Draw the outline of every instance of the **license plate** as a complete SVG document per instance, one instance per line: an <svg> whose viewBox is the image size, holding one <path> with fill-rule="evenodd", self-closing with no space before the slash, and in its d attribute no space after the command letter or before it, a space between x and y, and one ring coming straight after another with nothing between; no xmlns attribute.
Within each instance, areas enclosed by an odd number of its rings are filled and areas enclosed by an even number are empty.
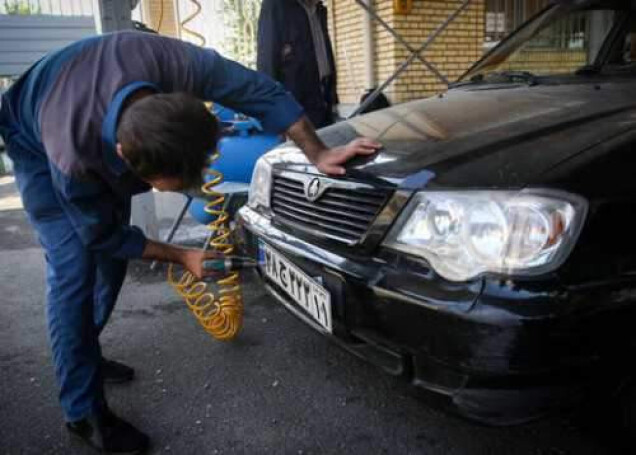
<svg viewBox="0 0 636 455"><path fill-rule="evenodd" d="M298 267L289 261L279 253L266 244L260 242L259 249L259 264L266 276L274 282L299 306L303 309L317 322L331 334L332 331L331 296L327 290L306 274Z"/></svg>

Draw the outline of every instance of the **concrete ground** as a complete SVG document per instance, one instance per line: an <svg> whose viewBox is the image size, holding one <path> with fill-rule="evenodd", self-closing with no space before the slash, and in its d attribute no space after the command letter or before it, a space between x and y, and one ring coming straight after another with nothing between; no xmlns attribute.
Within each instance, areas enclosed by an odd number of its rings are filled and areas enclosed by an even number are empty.
<svg viewBox="0 0 636 455"><path fill-rule="evenodd" d="M137 379L128 385L107 388L111 408L150 434L154 444L153 453L198 454L494 454L575 455L611 453L610 439L580 426L574 418L558 417L515 428L491 428L474 425L428 407L425 401L415 396L403 383L358 360L303 325L268 297L253 276L247 276L244 291L246 310L244 331L236 341L221 343L207 336L166 282L163 272L150 272L145 264L134 264L111 322L102 339L106 355L136 367ZM12 178L0 178L0 454L49 454L92 453L69 440L64 430L56 393L44 320L44 260L19 205Z"/></svg>

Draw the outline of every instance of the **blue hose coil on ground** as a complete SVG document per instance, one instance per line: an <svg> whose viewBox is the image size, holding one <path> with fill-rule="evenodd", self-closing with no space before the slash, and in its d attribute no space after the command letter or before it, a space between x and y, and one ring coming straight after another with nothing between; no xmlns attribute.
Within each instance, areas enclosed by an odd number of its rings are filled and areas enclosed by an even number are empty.
<svg viewBox="0 0 636 455"><path fill-rule="evenodd" d="M223 182L232 183L249 184L256 162L262 155L282 142L282 136L264 133L260 124L257 120L249 118L238 120L222 121L221 125L224 130L222 137L218 142L219 157L210 168L222 173L224 177ZM202 199L194 199L191 204L189 210L192 217L200 223L207 225L214 220L215 216L204 212L206 201Z"/></svg>

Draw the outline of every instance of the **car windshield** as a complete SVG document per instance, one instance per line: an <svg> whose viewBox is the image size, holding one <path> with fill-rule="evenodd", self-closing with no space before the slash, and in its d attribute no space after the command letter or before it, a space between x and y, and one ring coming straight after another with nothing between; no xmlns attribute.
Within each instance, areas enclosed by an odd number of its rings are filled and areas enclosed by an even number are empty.
<svg viewBox="0 0 636 455"><path fill-rule="evenodd" d="M507 81L521 80L534 81L536 77L581 74L592 72L600 72L608 68L617 69L631 68L636 62L636 13L630 8L629 2L599 1L586 3L587 7L576 7L570 2L564 2L547 8L492 51L463 76L459 81L477 81L495 79Z"/></svg>

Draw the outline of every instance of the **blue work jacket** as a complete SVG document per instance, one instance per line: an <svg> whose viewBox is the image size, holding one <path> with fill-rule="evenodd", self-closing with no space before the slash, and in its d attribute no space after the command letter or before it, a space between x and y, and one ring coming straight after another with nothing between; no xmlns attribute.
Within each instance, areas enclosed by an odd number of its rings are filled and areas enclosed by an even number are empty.
<svg viewBox="0 0 636 455"><path fill-rule="evenodd" d="M10 148L13 142L22 150L43 155L49 162L55 195L82 241L88 248L120 258L141 258L145 245L145 237L139 229L113 223L120 204L135 194L149 190L149 186L133 176L125 163L116 153L116 133L119 116L127 96L139 88L147 87L160 92L187 92L207 101L215 101L258 119L266 130L280 134L303 115L303 109L281 85L269 78L222 57L219 53L170 38L139 32L120 32L82 40L45 57L28 70L2 97L0 109L0 133Z"/></svg>

